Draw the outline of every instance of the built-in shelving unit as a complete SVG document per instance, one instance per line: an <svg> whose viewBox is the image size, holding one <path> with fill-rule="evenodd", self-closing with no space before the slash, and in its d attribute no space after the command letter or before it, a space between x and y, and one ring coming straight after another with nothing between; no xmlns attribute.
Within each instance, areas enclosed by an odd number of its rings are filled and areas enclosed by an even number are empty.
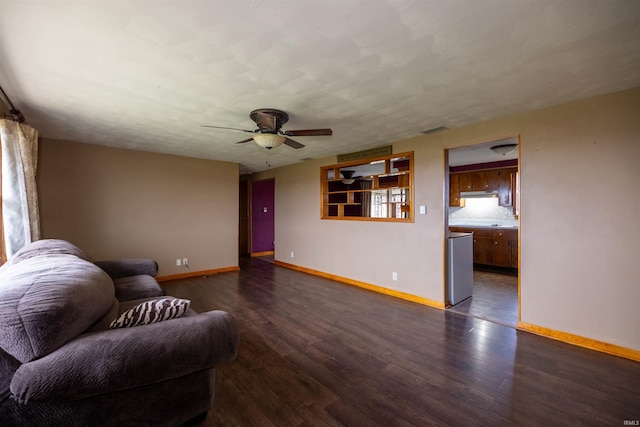
<svg viewBox="0 0 640 427"><path fill-rule="evenodd" d="M413 152L411 152L328 166L321 168L321 219L346 219L388 221L413 221Z"/></svg>

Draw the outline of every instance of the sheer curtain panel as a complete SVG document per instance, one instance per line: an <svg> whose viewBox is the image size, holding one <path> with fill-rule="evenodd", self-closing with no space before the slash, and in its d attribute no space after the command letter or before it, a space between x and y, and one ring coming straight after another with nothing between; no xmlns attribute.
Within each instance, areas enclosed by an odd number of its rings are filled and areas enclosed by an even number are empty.
<svg viewBox="0 0 640 427"><path fill-rule="evenodd" d="M5 257L9 257L26 244L40 238L37 192L35 179L37 165L38 139L38 132L29 126L5 119L0 119L1 154L2 158L1 169L2 222L4 241Z"/></svg>

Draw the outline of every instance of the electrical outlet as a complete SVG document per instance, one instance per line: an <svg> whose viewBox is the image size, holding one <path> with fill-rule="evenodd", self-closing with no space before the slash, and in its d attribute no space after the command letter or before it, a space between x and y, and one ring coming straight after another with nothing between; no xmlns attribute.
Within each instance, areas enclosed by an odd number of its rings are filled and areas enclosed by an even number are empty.
<svg viewBox="0 0 640 427"><path fill-rule="evenodd" d="M294 258L294 253L295 252L291 251L291 258Z"/></svg>
<svg viewBox="0 0 640 427"><path fill-rule="evenodd" d="M188 269L188 260L187 258L183 258L182 261L183 266L187 267Z"/></svg>
<svg viewBox="0 0 640 427"><path fill-rule="evenodd" d="M181 259L176 259L176 266L181 266Z"/></svg>
<svg viewBox="0 0 640 427"><path fill-rule="evenodd" d="M392 280L397 281L398 279L397 272L392 272Z"/></svg>

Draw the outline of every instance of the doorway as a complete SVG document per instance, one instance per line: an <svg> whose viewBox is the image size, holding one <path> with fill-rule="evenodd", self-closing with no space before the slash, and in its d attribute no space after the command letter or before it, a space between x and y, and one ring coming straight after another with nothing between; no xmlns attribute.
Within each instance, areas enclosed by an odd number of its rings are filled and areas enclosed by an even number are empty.
<svg viewBox="0 0 640 427"><path fill-rule="evenodd" d="M251 256L258 256L273 255L275 250L275 179L267 179L251 182L251 205L250 209L251 215L250 223L251 225L250 237L251 245Z"/></svg>
<svg viewBox="0 0 640 427"><path fill-rule="evenodd" d="M249 197L249 185L250 183L246 176L241 176L239 183L239 216L238 220L239 228L239 256L246 256L250 255L249 234L249 221L250 213L249 208L250 204Z"/></svg>
<svg viewBox="0 0 640 427"><path fill-rule="evenodd" d="M448 276L445 285L445 300L449 310L516 328L519 317L519 205L519 157L520 139L517 135L476 144L445 150L446 200L445 229L451 232L472 233L473 284L471 297L450 305ZM445 245L449 242L447 233Z"/></svg>

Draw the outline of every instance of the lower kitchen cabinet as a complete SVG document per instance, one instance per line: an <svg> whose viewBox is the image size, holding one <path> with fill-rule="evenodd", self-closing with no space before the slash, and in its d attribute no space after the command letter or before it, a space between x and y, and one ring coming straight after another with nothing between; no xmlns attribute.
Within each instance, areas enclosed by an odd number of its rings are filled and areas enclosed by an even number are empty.
<svg viewBox="0 0 640 427"><path fill-rule="evenodd" d="M518 230L508 229L482 228L456 227L450 227L450 231L459 232L473 232L473 263L503 267L518 268Z"/></svg>
<svg viewBox="0 0 640 427"><path fill-rule="evenodd" d="M493 248L494 245L492 231L491 229L474 229L472 230L464 230L467 232L473 232L473 259L474 263L481 264L493 265L494 261Z"/></svg>
<svg viewBox="0 0 640 427"><path fill-rule="evenodd" d="M493 229L493 263L492 265L504 267L517 267L517 230ZM515 246L515 266L513 260L513 249Z"/></svg>

